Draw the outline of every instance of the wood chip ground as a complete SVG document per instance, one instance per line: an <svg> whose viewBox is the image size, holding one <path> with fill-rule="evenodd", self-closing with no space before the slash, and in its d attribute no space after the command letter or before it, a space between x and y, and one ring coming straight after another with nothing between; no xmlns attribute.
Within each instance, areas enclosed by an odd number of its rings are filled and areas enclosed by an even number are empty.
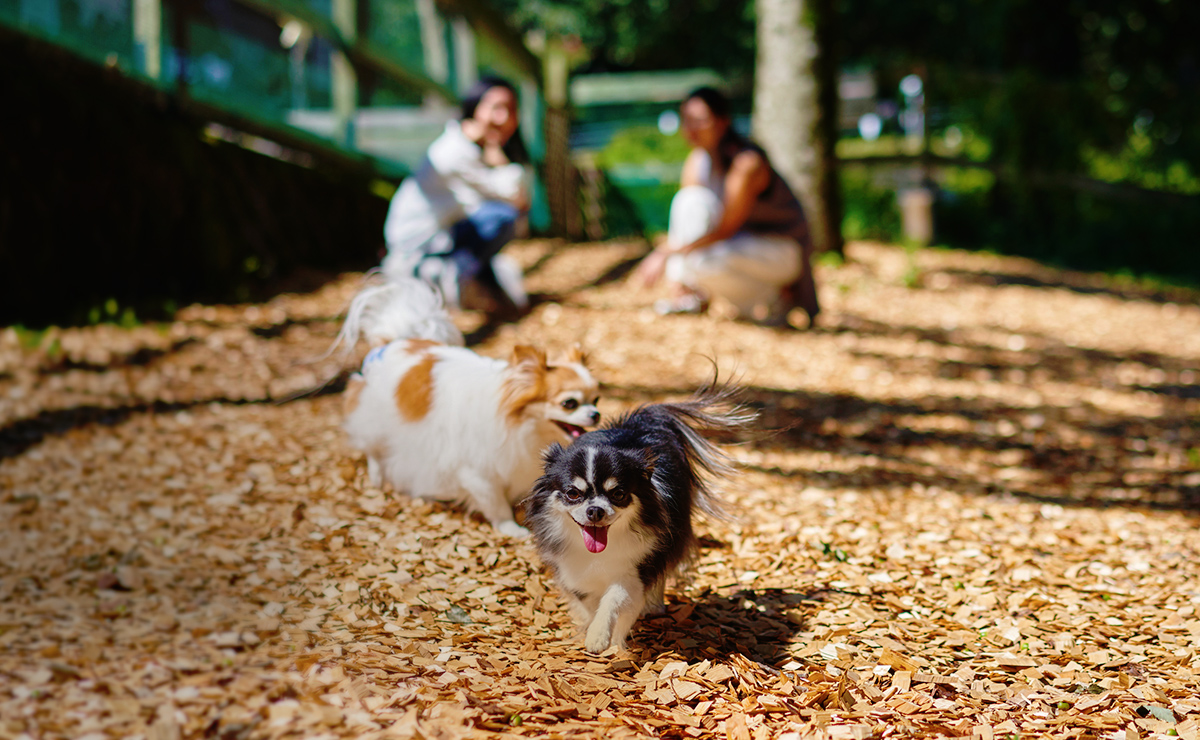
<svg viewBox="0 0 1200 740"><path fill-rule="evenodd" d="M604 388L603 412L686 395L711 375L710 359L744 384L760 424L730 447L741 469L724 487L738 520L703 524L703 548L691 582L668 589L669 613L640 623L626 652L590 656L582 650L561 599L527 543L509 540L454 507L415 502L371 487L340 432L338 381L305 396L339 369L324 353L362 276L344 275L314 293L283 295L262 305L192 306L169 324L126 329L103 326L51 332L37 348L0 329L0 738L463 738L480 737L863 738L908 737L1200 738L1200 533L1200 312L1193 294L1168 294L993 256L854 243L846 265L818 268L824 311L816 331L773 329L706 316L657 316L626 276L639 244L560 245L529 241L513 247L540 302L520 323L495 327L470 314L460 317L478 352L501 357L518 341L559 347L581 341Z"/></svg>

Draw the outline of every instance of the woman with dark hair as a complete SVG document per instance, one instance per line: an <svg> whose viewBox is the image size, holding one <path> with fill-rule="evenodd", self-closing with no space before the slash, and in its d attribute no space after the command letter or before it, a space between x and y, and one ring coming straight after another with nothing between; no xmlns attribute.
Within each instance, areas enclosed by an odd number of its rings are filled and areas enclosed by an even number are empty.
<svg viewBox="0 0 1200 740"><path fill-rule="evenodd" d="M665 274L672 287L673 298L655 304L660 313L700 312L706 309L709 299L718 297L732 304L739 317L783 325L791 308L802 307L812 324L819 310L810 264L811 241L802 206L779 174L774 170L762 149L733 130L729 101L714 88L702 87L690 93L681 105L681 130L692 149L684 163L679 191L672 201L667 239L640 263L638 273L647 287L654 284Z"/></svg>
<svg viewBox="0 0 1200 740"><path fill-rule="evenodd" d="M388 252L381 269L390 277L418 277L439 289L449 305L458 308L467 303L504 313L519 312L528 306L519 265L498 253L514 234L516 222L529 205L526 165L528 158L518 130L519 119L517 93L511 83L499 77L483 77L468 91L462 102L462 119L448 122L444 131L431 145L416 171L403 181L391 203L384 228Z"/></svg>

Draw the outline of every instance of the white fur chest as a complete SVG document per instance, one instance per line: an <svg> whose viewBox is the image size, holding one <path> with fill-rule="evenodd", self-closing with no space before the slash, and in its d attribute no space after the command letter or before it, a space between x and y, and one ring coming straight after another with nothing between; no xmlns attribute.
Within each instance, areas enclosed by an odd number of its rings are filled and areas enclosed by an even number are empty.
<svg viewBox="0 0 1200 740"><path fill-rule="evenodd" d="M638 566L650 551L650 544L638 537L627 527L612 528L606 548L600 553L589 552L585 547L582 535L573 521L564 527L568 546L557 564L557 571L563 587L579 595L587 594L589 600L598 598L612 583L636 577Z"/></svg>

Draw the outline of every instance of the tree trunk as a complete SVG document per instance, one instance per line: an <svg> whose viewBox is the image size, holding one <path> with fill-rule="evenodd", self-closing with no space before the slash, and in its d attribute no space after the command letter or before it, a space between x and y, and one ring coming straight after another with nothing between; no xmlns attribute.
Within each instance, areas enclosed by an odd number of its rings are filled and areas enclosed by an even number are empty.
<svg viewBox="0 0 1200 740"><path fill-rule="evenodd" d="M832 51L834 12L832 0L756 0L757 24L757 52L754 100L754 137L765 149L776 169L801 199L810 223L815 251L843 252L841 232L842 202L838 180L835 147L837 135L837 65Z"/></svg>

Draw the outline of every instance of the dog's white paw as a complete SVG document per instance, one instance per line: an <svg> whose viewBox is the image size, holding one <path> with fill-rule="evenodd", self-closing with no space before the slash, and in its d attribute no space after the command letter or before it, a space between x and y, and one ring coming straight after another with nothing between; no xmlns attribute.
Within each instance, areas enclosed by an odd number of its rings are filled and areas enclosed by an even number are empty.
<svg viewBox="0 0 1200 740"><path fill-rule="evenodd" d="M368 457L368 480L371 486L375 488L382 488L383 479L382 470L379 462L374 457Z"/></svg>
<svg viewBox="0 0 1200 740"><path fill-rule="evenodd" d="M586 650L591 653L598 654L603 652L609 648L611 643L611 634L607 629L599 628L594 623L588 630L585 638L584 645Z"/></svg>
<svg viewBox="0 0 1200 740"><path fill-rule="evenodd" d="M502 534L509 537L521 539L529 538L530 534L529 530L512 520L508 520L495 525L495 529Z"/></svg>

